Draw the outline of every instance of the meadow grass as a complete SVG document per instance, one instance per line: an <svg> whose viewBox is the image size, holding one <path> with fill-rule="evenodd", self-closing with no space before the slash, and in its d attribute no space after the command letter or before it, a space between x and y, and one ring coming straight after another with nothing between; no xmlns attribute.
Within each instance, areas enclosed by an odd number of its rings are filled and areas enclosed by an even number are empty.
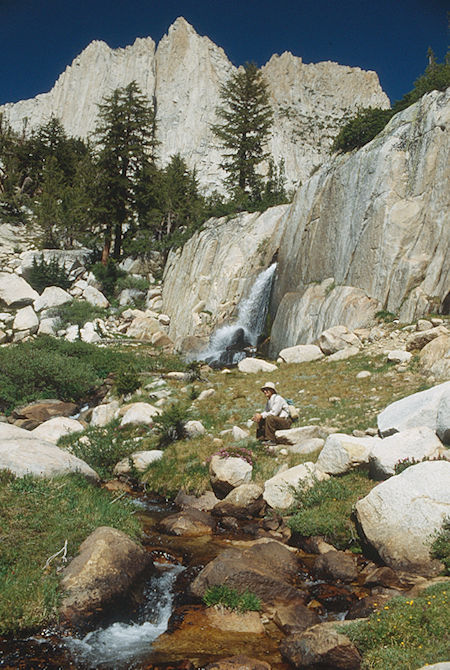
<svg viewBox="0 0 450 670"><path fill-rule="evenodd" d="M27 476L19 478L3 470L0 475L0 634L38 628L56 617L60 598L59 585L59 570L62 566L61 557L55 558L47 570L44 569L47 559L62 548L67 539L67 558L72 558L77 552L82 541L99 526L108 525L123 531L135 539L141 536L141 527L133 515L135 507L123 498L110 505L114 495L93 485L80 475L67 475L49 480Z"/></svg>

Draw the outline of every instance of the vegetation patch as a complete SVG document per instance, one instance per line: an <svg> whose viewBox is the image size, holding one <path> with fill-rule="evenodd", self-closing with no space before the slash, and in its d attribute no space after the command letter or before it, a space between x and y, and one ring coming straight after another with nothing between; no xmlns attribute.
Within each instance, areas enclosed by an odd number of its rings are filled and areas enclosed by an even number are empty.
<svg viewBox="0 0 450 670"><path fill-rule="evenodd" d="M92 321L97 318L106 318L106 310L95 306L88 302L83 300L75 300L71 302L51 309L51 316L59 318L60 326L61 328L65 328L69 325L77 325L81 328L87 321Z"/></svg>
<svg viewBox="0 0 450 670"><path fill-rule="evenodd" d="M59 287L63 289L67 289L72 285L64 266L60 266L56 257L51 258L47 262L42 254L39 258L34 257L31 269L28 278L28 282L38 293L42 293L46 287L55 286Z"/></svg>
<svg viewBox="0 0 450 670"><path fill-rule="evenodd" d="M447 517L444 522L441 530L437 535L432 544L431 551L432 557L441 560L445 567L445 574L450 575L450 517Z"/></svg>
<svg viewBox="0 0 450 670"><path fill-rule="evenodd" d="M158 441L158 446L163 448L172 442L186 438L187 435L185 425L188 419L188 412L189 408L187 404L182 402L170 404L159 416L154 417L154 426L159 434Z"/></svg>
<svg viewBox="0 0 450 670"><path fill-rule="evenodd" d="M67 560L71 559L77 552L82 541L99 526L111 526L125 532L136 539L140 537L141 531L137 520L133 515L135 507L124 499L115 501L112 506L113 494L94 486L80 475L58 477L51 480L29 477L17 478L4 470L0 475L0 634L12 633L40 627L56 616L60 597L58 572L62 566L61 555L57 557L44 569L48 558L60 550L67 540Z"/></svg>
<svg viewBox="0 0 450 670"><path fill-rule="evenodd" d="M333 477L325 481L318 481L310 488L306 483L293 489L295 500L293 516L289 519L288 524L293 531L305 537L320 535L339 549L351 548L356 551L361 551L358 535L351 517L353 507L357 500L368 494L376 483L370 480L365 472L352 472L338 477Z"/></svg>
<svg viewBox="0 0 450 670"><path fill-rule="evenodd" d="M261 611L261 600L256 594L248 590L240 592L233 588L231 588L226 585L215 585L207 589L203 597L203 601L208 607L213 606L219 606L234 611L242 613L250 611Z"/></svg>
<svg viewBox="0 0 450 670"><path fill-rule="evenodd" d="M106 426L90 426L82 433L73 433L59 439L58 445L66 449L92 467L102 479L108 479L112 477L114 467L119 461L137 451L139 447L133 433L126 429L120 429L118 420L114 420ZM134 433L137 429L131 429Z"/></svg>
<svg viewBox="0 0 450 670"><path fill-rule="evenodd" d="M448 660L450 619L450 609L448 601L448 594L450 590L450 582L432 586L415 598L410 599L403 597L394 598L386 605L376 610L367 620L346 626L342 630L357 646L363 657L362 670L415 670L419 667Z"/></svg>

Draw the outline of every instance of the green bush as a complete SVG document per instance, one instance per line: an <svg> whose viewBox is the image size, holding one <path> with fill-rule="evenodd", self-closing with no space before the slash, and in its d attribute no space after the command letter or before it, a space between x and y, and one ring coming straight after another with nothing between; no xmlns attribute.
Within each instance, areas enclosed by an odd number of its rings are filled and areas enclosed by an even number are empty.
<svg viewBox="0 0 450 670"><path fill-rule="evenodd" d="M360 148L372 140L386 125L393 115L392 109L387 110L376 108L368 108L360 110L356 116L352 119L342 128L335 139L331 149L334 152L349 152L356 148Z"/></svg>
<svg viewBox="0 0 450 670"><path fill-rule="evenodd" d="M311 487L305 484L293 489L295 500L293 507L293 514L288 523L292 530L306 537L320 535L337 547L341 549L351 548L360 551L359 541L352 518L352 509L355 502L361 497L365 496L376 483L369 480L367 474L362 472L352 472L340 477L332 477L328 480L317 482Z"/></svg>
<svg viewBox="0 0 450 670"><path fill-rule="evenodd" d="M227 585L215 585L207 589L203 597L203 601L208 607L217 605L235 611L242 613L249 611L260 611L261 607L261 599L255 594L248 590L240 593L236 589L228 587Z"/></svg>
<svg viewBox="0 0 450 670"><path fill-rule="evenodd" d="M159 435L158 444L162 449L172 442L183 439L187 436L186 433L185 424L188 419L188 406L184 403L179 402L170 405L158 416L154 417L154 425Z"/></svg>
<svg viewBox="0 0 450 670"><path fill-rule="evenodd" d="M113 259L109 258L107 263L105 266L100 262L94 264L91 269L96 278L101 284L103 293L110 299L114 296L117 281L121 278L125 277L126 273L120 269Z"/></svg>
<svg viewBox="0 0 450 670"><path fill-rule="evenodd" d="M41 628L56 619L60 596L58 571L63 566L62 555L56 557L45 571L43 570L48 558L61 549L67 539L67 559L74 557L82 541L99 526L111 526L129 534L137 540L141 535L141 528L134 514L136 508L126 499L117 500L112 504L114 494L93 485L80 475L71 475L49 479L27 477L19 478L4 471L0 475L1 540L0 547L0 635Z"/></svg>
<svg viewBox="0 0 450 670"><path fill-rule="evenodd" d="M57 258L53 257L46 261L42 253L39 259L33 258L33 262L28 279L29 284L40 294L46 287L53 286L57 286L67 290L71 284L64 266L59 266Z"/></svg>
<svg viewBox="0 0 450 670"><path fill-rule="evenodd" d="M445 574L450 575L450 517L447 517L444 522L441 530L437 535L431 547L431 553L432 557L441 560L445 567Z"/></svg>
<svg viewBox="0 0 450 670"><path fill-rule="evenodd" d="M74 433L63 437L59 440L58 444L89 464L99 475L104 480L112 477L114 467L119 461L135 452L138 448L134 439L129 437L128 433L121 431L118 419L105 426L90 426L82 433Z"/></svg>
<svg viewBox="0 0 450 670"><path fill-rule="evenodd" d="M136 371L132 369L119 369L115 377L115 389L119 395L128 395L134 393L141 385L139 377Z"/></svg>
<svg viewBox="0 0 450 670"><path fill-rule="evenodd" d="M52 317L58 317L62 328L63 328L70 324L77 325L81 328L87 321L92 321L96 318L105 318L106 312L104 309L95 306L86 301L76 300L52 309L51 314Z"/></svg>
<svg viewBox="0 0 450 670"><path fill-rule="evenodd" d="M124 276L119 276L116 282L115 289L117 293L125 289L134 289L146 292L149 288L149 281L143 277L138 277L130 275L126 275Z"/></svg>
<svg viewBox="0 0 450 670"><path fill-rule="evenodd" d="M448 599L449 583L432 586L415 598L398 597L391 600L388 604L377 610L366 620L346 626L342 630L356 645L363 657L362 670L414 670L422 666L448 660L448 632L450 625L450 610Z"/></svg>

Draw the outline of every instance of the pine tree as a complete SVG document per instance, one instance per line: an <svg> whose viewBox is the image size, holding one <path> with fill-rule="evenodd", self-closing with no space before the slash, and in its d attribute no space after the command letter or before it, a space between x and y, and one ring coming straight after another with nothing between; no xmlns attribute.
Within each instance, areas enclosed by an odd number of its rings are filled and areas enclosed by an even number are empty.
<svg viewBox="0 0 450 670"><path fill-rule="evenodd" d="M97 142L99 175L97 193L96 211L104 232L104 242L102 258L103 264L107 262L113 237L114 241L113 256L118 259L121 251L124 225L135 217L136 197L136 186L138 177L154 159L156 145L155 136L155 117L154 110L133 80L127 87L116 89L99 107L99 118L95 133Z"/></svg>
<svg viewBox="0 0 450 670"><path fill-rule="evenodd" d="M264 145L269 136L273 118L266 85L261 72L254 63L247 63L243 68L238 70L221 89L220 95L222 104L216 111L221 122L213 126L213 131L224 147L222 167L228 175L226 180L231 192L235 198L247 197L254 201L261 197L262 180L255 169L268 155L264 150Z"/></svg>

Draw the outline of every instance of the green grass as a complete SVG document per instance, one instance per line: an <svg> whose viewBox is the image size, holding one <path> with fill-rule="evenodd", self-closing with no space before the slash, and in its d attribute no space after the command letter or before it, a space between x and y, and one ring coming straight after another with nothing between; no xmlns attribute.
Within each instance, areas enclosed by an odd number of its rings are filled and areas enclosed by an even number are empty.
<svg viewBox="0 0 450 670"><path fill-rule="evenodd" d="M316 482L312 488L298 487L294 492L296 499L293 516L289 519L288 524L293 531L306 537L320 535L339 549L351 548L356 551L361 550L357 533L351 517L354 504L371 490L376 483L370 480L365 472L352 472L339 477L333 477L325 481Z"/></svg>
<svg viewBox="0 0 450 670"><path fill-rule="evenodd" d="M447 517L444 522L441 531L436 536L432 544L431 551L432 556L442 561L445 567L445 573L450 576L450 517Z"/></svg>
<svg viewBox="0 0 450 670"><path fill-rule="evenodd" d="M241 593L236 590L225 585L215 585L207 589L203 597L203 601L208 607L213 606L221 606L230 610L242 613L250 611L260 611L261 607L261 601L259 597L248 589Z"/></svg>
<svg viewBox="0 0 450 670"><path fill-rule="evenodd" d="M67 450L90 465L102 479L108 479L112 477L114 467L119 461L141 448L133 438L139 433L146 432L145 426L119 428L119 420L114 420L106 426L90 426L82 433L72 433L59 439L58 445Z"/></svg>
<svg viewBox="0 0 450 670"><path fill-rule="evenodd" d="M39 479L28 476L17 478L6 472L0 472L0 635L38 628L55 618L60 598L58 570L62 564L59 557L52 561L48 570L43 570L48 558L63 547L68 540L68 558L75 556L82 541L99 526L107 525L122 530L134 538L140 537L141 531L138 522L133 515L134 507L125 500L118 500L112 505L113 494L92 485L84 478L78 475L59 477L52 480Z"/></svg>
<svg viewBox="0 0 450 670"><path fill-rule="evenodd" d="M432 664L448 660L450 653L449 631L450 627L450 609L448 599L450 583L433 585L415 598L396 597L386 605L373 613L368 620L345 626L343 631L357 646L363 657L362 670L414 670L427 664Z"/></svg>

